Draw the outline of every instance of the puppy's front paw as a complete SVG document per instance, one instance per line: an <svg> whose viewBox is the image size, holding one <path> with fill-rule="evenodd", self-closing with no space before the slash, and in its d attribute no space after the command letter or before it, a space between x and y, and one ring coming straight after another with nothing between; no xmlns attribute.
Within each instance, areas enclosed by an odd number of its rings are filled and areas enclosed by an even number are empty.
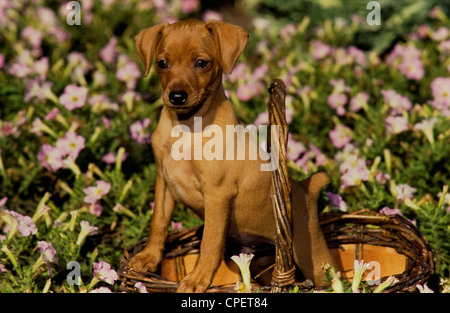
<svg viewBox="0 0 450 313"><path fill-rule="evenodd" d="M137 254L129 261L128 266L130 268L137 272L141 272L144 273L148 271L152 272L156 272L157 268L158 265L161 259L162 255L161 253L157 253L146 251L148 250L143 250Z"/></svg>
<svg viewBox="0 0 450 313"><path fill-rule="evenodd" d="M177 293L204 293L211 283L212 279L200 271L196 271L195 269L189 274L181 281L177 290Z"/></svg>

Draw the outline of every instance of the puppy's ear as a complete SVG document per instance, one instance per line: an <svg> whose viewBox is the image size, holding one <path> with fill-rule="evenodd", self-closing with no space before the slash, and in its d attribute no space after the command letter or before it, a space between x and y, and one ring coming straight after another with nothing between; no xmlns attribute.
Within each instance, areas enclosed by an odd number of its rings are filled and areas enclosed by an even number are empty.
<svg viewBox="0 0 450 313"><path fill-rule="evenodd" d="M243 51L249 35L242 27L219 21L215 20L211 20L206 23L205 27L207 28L218 45L220 58L219 59L222 68L227 74L231 73L236 62Z"/></svg>
<svg viewBox="0 0 450 313"><path fill-rule="evenodd" d="M145 67L145 78L149 72L151 67L156 46L160 39L161 38L163 29L169 24L167 23L163 23L165 24L160 24L143 30L135 37L136 47L138 53Z"/></svg>

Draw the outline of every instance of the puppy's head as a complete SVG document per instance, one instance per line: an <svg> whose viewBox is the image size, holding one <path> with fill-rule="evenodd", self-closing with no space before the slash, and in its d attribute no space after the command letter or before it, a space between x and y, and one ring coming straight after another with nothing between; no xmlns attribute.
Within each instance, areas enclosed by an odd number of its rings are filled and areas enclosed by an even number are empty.
<svg viewBox="0 0 450 313"><path fill-rule="evenodd" d="M165 23L142 30L136 37L136 47L140 57L145 66L145 77L149 73L154 57L156 61L156 68L163 90L163 103L178 113L188 113L200 107L219 87L221 83L222 71L230 74L247 41L248 35L244 29L238 26L218 21L210 21L206 23L193 20L187 20L171 24Z"/></svg>

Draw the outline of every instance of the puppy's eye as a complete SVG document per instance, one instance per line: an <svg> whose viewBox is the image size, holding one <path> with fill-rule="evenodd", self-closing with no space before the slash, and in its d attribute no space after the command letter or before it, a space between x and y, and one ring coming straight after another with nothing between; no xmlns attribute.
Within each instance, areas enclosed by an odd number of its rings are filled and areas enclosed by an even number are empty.
<svg viewBox="0 0 450 313"><path fill-rule="evenodd" d="M158 68L162 69L166 69L168 66L167 61L165 60L160 60L156 62L158 63L157 64Z"/></svg>
<svg viewBox="0 0 450 313"><path fill-rule="evenodd" d="M197 60L195 64L197 68L199 68L203 69L207 67L209 63L207 61L200 59L198 60Z"/></svg>

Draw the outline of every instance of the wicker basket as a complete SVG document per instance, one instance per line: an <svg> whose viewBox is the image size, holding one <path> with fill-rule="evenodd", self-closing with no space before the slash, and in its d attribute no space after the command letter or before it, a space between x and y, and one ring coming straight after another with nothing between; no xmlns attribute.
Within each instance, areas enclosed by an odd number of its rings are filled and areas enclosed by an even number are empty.
<svg viewBox="0 0 450 313"><path fill-rule="evenodd" d="M392 275L399 279L398 283L384 291L387 292L414 292L417 284L425 282L435 272L431 248L416 227L400 216L388 216L368 210L363 210L349 214L331 213L320 214L320 223L329 247L337 262L344 278L351 280L354 260L374 261L378 262L381 281ZM311 281L299 282L295 280L295 268L292 255L292 244L290 222L290 186L286 162L286 155L288 126L285 119L285 84L280 80L274 80L269 89L268 111L271 125L278 125L279 135L271 134L272 146L267 147L279 155L279 164L272 177L272 201L276 223L277 238L274 253L275 263L272 267L272 286L261 286L255 281L252 288L261 292L284 292L296 285L303 290L312 290ZM138 244L126 251L121 263L119 274L121 281L120 290L128 292L137 292L136 283L141 281L149 292L175 292L181 279L194 268L199 254L202 231L201 227L171 231L166 242L165 254L158 273L137 273L127 268L128 261L145 246L146 239L141 240ZM210 287L206 292L235 292L234 287L240 276L236 265L231 260L223 260Z"/></svg>

